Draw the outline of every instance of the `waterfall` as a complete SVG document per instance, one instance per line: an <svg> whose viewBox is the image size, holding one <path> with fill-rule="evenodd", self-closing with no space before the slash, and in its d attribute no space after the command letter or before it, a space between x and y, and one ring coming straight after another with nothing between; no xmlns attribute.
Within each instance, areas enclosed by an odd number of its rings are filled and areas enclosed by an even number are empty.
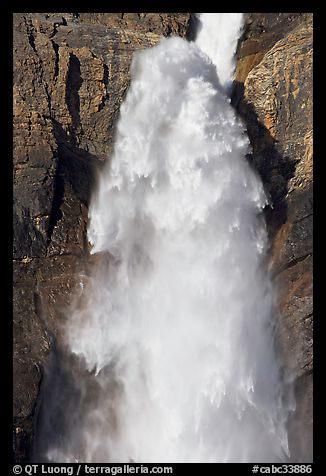
<svg viewBox="0 0 326 476"><path fill-rule="evenodd" d="M217 14L219 13L203 13L198 16L199 22L197 33L196 42L201 50L206 53L216 67L220 83L223 85L228 93L232 86L233 76L236 64L235 59L235 54L244 19L243 14L239 13Z"/></svg>
<svg viewBox="0 0 326 476"><path fill-rule="evenodd" d="M268 202L260 179L245 160L250 148L245 129L230 103L229 90L234 70L234 55L243 19L242 14L223 14L200 15L197 40L192 43L177 37L164 38L154 47L135 53L131 67L131 83L125 100L121 107L113 154L102 171L90 205L88 238L101 263L91 274L80 298L71 307L65 330L67 344L72 354L82 362L92 383L94 397L74 401L73 410L77 414L68 442L51 446L46 450L49 461L122 462L286 462L288 451L286 424L288 410L284 404L280 362L274 347L275 294L264 260L268 244L267 235L261 211Z"/></svg>

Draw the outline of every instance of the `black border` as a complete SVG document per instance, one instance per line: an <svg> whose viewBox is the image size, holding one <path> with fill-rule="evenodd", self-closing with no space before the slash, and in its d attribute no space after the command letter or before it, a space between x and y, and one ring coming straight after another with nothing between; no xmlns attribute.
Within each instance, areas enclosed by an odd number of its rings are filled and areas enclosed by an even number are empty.
<svg viewBox="0 0 326 476"><path fill-rule="evenodd" d="M12 330L12 305L13 301L12 288L12 245L13 239L12 202L13 198L12 185L12 153L13 139L12 116L12 102L13 40L12 16L14 12L41 11L45 8L47 11L56 13L62 10L77 10L85 12L102 12L109 9L112 13L124 10L128 12L173 12L180 13L188 11L213 11L211 2L204 3L178 2L146 2L140 0L135 2L93 4L91 10L89 3L84 9L81 2L56 2L55 8L35 2L29 3L28 8L25 2L14 2L3 16L1 42L3 47L1 59L8 62L2 66L1 80L3 84L1 89L8 113L7 120L3 120L1 129L3 142L7 145L2 151L1 184L0 188L2 209L1 217L2 227L1 239L2 243L1 249L3 253L2 264L5 268L1 288L3 294L1 323L3 327L1 349L2 354L1 431L2 440L1 449L3 468L9 469L2 474L12 474L12 416L13 386L12 361L13 353ZM323 113L321 102L324 92L324 80L321 44L323 30L321 10L314 9L311 3L296 3L292 6L274 3L268 5L257 2L246 5L242 3L235 11L250 7L250 11L285 9L291 9L314 13L314 78L313 82L314 108L314 149L316 153L314 163L314 215L315 213L313 240L314 254L314 308L316 309L314 323L314 423L314 454L313 473L322 462L323 456L323 446L322 441L324 428L321 420L323 403L321 350L324 346L322 329L325 319L320 310L320 297L323 290L323 276L320 269L321 259L321 248L323 244L322 214L323 210L321 206L324 175L322 171L324 159L321 147L322 130L320 120ZM251 474L252 464L242 463L202 463L172 464L174 469L173 474L188 473L192 471L203 471L206 475L220 469L224 472L235 470ZM216 2L214 9L220 6Z"/></svg>

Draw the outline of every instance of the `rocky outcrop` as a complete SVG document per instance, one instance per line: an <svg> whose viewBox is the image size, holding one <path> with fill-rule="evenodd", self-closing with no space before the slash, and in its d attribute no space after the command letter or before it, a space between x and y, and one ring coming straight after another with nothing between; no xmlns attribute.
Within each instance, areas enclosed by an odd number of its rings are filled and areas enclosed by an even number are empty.
<svg viewBox="0 0 326 476"><path fill-rule="evenodd" d="M14 455L17 462L28 460L34 436L34 429L39 403L38 396L43 374L43 365L55 339L59 336L63 312L87 271L88 247L86 236L87 214L90 193L96 173L110 153L119 108L129 84L129 68L134 51L154 45L163 36L174 34L186 36L190 14L102 13L16 13L14 19L14 274Z"/></svg>
<svg viewBox="0 0 326 476"><path fill-rule="evenodd" d="M312 183L313 179L312 166L312 14L289 13L273 14L254 14L248 14L243 36L238 51L238 61L236 75L236 85L233 101L246 124L252 146L252 153L249 158L262 176L267 191L270 195L272 206L265 212L271 241L271 256L272 270L279 295L280 313L278 330L280 346L287 366L295 380L296 410L290 422L290 440L291 460L297 462L312 462L312 373L313 369L312 346L312 315L313 311L312 292Z"/></svg>

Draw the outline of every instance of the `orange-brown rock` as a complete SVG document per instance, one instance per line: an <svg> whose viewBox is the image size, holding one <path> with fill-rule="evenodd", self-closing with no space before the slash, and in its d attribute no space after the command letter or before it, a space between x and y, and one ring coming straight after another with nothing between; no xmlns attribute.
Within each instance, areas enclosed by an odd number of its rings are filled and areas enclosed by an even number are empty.
<svg viewBox="0 0 326 476"><path fill-rule="evenodd" d="M190 14L104 13L15 13L14 18L14 235L14 451L17 462L29 460L38 410L38 395L43 373L43 364L55 340L59 336L63 313L87 269L88 247L86 236L87 212L90 192L96 171L110 154L114 129L120 106L130 81L129 70L134 51L154 45L164 36L174 34L186 36Z"/></svg>
<svg viewBox="0 0 326 476"><path fill-rule="evenodd" d="M275 283L278 289L280 306L279 339L287 368L295 378L296 410L290 421L290 440L291 460L297 462L308 462L312 460L312 372L313 368L312 335L312 314L313 310L312 289L312 145L313 138L312 125L312 14L261 14L251 13L247 17L245 30L238 51L237 80L233 101L245 121L252 146L252 153L249 158L262 176L266 190L270 194L272 205L266 212L267 223L271 240L271 259Z"/></svg>

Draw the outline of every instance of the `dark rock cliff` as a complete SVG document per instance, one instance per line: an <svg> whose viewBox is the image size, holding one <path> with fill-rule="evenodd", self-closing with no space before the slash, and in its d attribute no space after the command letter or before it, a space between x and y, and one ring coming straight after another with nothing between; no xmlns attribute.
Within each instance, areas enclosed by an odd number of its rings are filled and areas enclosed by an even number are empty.
<svg viewBox="0 0 326 476"><path fill-rule="evenodd" d="M313 133L312 110L312 72L313 34L312 14L304 13L254 14L247 15L245 29L238 50L238 59L233 102L246 124L252 147L252 153L249 158L260 173L272 202L272 207L266 210L266 217L271 243L271 258L274 281L278 289L280 308L278 327L280 347L287 365L295 379L296 410L290 423L290 439L291 461L312 462L312 383L313 375L312 326L313 307L312 290L312 231L313 227L312 190L313 175L312 170Z"/></svg>
<svg viewBox="0 0 326 476"><path fill-rule="evenodd" d="M29 460L39 405L38 399L44 364L54 342L59 336L63 313L90 262L86 235L88 202L97 172L110 154L119 108L129 84L129 69L133 51L156 44L163 35L186 36L192 24L190 14L166 14L16 13L14 17L14 404L14 455L17 462ZM296 375L297 413L291 424L292 458L311 459L312 389L312 191L312 70L312 19L310 14L247 14L245 30L238 51L238 64L233 102L246 123L253 148L250 159L260 173L273 201L273 208L265 211L272 244L271 254L275 279L280 291L280 339L287 363Z"/></svg>
<svg viewBox="0 0 326 476"><path fill-rule="evenodd" d="M120 106L129 83L129 68L134 50L153 46L164 35L186 36L190 14L138 14L44 13L18 14L14 15L14 255L14 452L16 462L28 460L34 437L34 428L38 411L38 396L43 373L43 365L59 332L62 312L67 306L81 275L85 272L89 256L86 236L87 210L91 188L97 171L109 155Z"/></svg>

